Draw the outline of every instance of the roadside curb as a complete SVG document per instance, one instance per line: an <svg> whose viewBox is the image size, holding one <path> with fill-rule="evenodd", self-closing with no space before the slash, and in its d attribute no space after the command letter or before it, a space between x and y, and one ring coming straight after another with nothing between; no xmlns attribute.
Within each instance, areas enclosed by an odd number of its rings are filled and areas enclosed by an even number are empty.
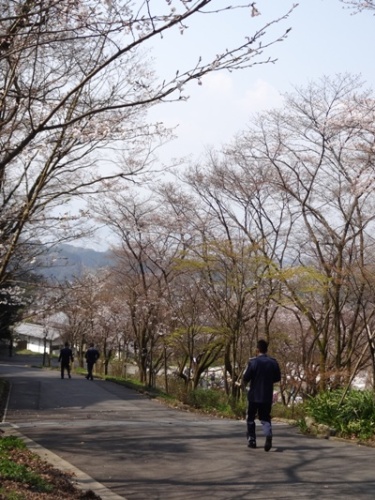
<svg viewBox="0 0 375 500"><path fill-rule="evenodd" d="M76 487L84 491L91 490L101 498L101 500L126 500L126 497L120 496L114 493L106 487L89 476L85 473L57 455L41 446L34 441L20 433L14 425L2 422L4 423L0 423L0 429L2 429L6 435L13 435L23 440L29 449L40 456L44 460L60 471L73 475L72 481Z"/></svg>

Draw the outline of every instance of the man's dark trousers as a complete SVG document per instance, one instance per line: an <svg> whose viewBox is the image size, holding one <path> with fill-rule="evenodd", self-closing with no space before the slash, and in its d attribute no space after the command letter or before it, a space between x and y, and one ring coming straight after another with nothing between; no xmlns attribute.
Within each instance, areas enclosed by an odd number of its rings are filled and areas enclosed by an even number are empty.
<svg viewBox="0 0 375 500"><path fill-rule="evenodd" d="M86 377L88 379L93 380L93 373L94 362L88 361L87 364L87 369L88 373Z"/></svg>
<svg viewBox="0 0 375 500"><path fill-rule="evenodd" d="M263 432L266 437L272 437L271 418L271 413L272 403L258 403L249 401L247 411L247 431L248 439L252 441L256 440L256 431L255 420L257 414L259 419L261 421L262 427Z"/></svg>

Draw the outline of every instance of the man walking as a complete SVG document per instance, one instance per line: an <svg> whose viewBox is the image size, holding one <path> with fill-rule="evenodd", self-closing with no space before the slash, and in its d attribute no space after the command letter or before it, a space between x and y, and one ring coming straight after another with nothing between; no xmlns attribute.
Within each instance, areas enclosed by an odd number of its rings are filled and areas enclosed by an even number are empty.
<svg viewBox="0 0 375 500"><path fill-rule="evenodd" d="M90 346L86 352L85 355L86 360L87 364L87 370L88 372L86 378L89 380L93 380L93 369L94 365L98 359L99 359L100 355L99 351L94 347L94 344L90 344Z"/></svg>
<svg viewBox="0 0 375 500"><path fill-rule="evenodd" d="M264 446L264 450L268 452L272 446L271 410L273 398L273 384L280 381L281 377L280 369L277 360L267 355L268 347L268 343L264 340L259 340L257 344L257 356L250 359L246 370L243 376L243 380L245 384L250 383L248 394L248 403L246 420L247 422L247 432L248 446L251 448L256 448L256 430L255 419L257 415L262 425L263 432L266 438Z"/></svg>
<svg viewBox="0 0 375 500"><path fill-rule="evenodd" d="M70 368L70 363L74 361L72 350L70 349L69 344L68 342L65 342L65 347L60 350L60 354L58 360L61 364L61 379L65 379L64 378L65 369L67 372L69 380L71 377Z"/></svg>

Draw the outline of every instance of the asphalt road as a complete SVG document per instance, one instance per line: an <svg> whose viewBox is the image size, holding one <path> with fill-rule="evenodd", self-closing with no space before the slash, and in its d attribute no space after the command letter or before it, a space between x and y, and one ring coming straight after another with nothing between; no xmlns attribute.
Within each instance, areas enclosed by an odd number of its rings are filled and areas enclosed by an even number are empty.
<svg viewBox="0 0 375 500"><path fill-rule="evenodd" d="M25 436L59 457L63 464L70 464L82 472L84 477L93 479L113 494L102 498L124 498L130 500L180 500L215 499L219 500L268 499L375 499L375 449L332 439L326 440L303 436L291 425L274 423L274 448L266 454L261 446L255 450L246 447L245 422L213 418L169 408L158 402L115 384L100 380L88 381L82 376L61 380L58 372L33 368L5 360L0 363L0 377L9 379L12 384L4 426L12 426ZM264 444L259 427L259 445Z"/></svg>

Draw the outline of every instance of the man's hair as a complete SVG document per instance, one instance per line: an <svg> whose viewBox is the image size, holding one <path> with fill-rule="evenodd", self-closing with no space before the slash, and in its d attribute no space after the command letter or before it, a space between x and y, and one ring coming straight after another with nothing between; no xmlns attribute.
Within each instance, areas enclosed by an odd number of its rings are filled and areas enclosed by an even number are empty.
<svg viewBox="0 0 375 500"><path fill-rule="evenodd" d="M65 342L65 347L69 347L69 342Z"/></svg>
<svg viewBox="0 0 375 500"><path fill-rule="evenodd" d="M257 345L257 349L258 349L260 353L267 353L268 347L268 343L264 340L262 339L258 341Z"/></svg>

